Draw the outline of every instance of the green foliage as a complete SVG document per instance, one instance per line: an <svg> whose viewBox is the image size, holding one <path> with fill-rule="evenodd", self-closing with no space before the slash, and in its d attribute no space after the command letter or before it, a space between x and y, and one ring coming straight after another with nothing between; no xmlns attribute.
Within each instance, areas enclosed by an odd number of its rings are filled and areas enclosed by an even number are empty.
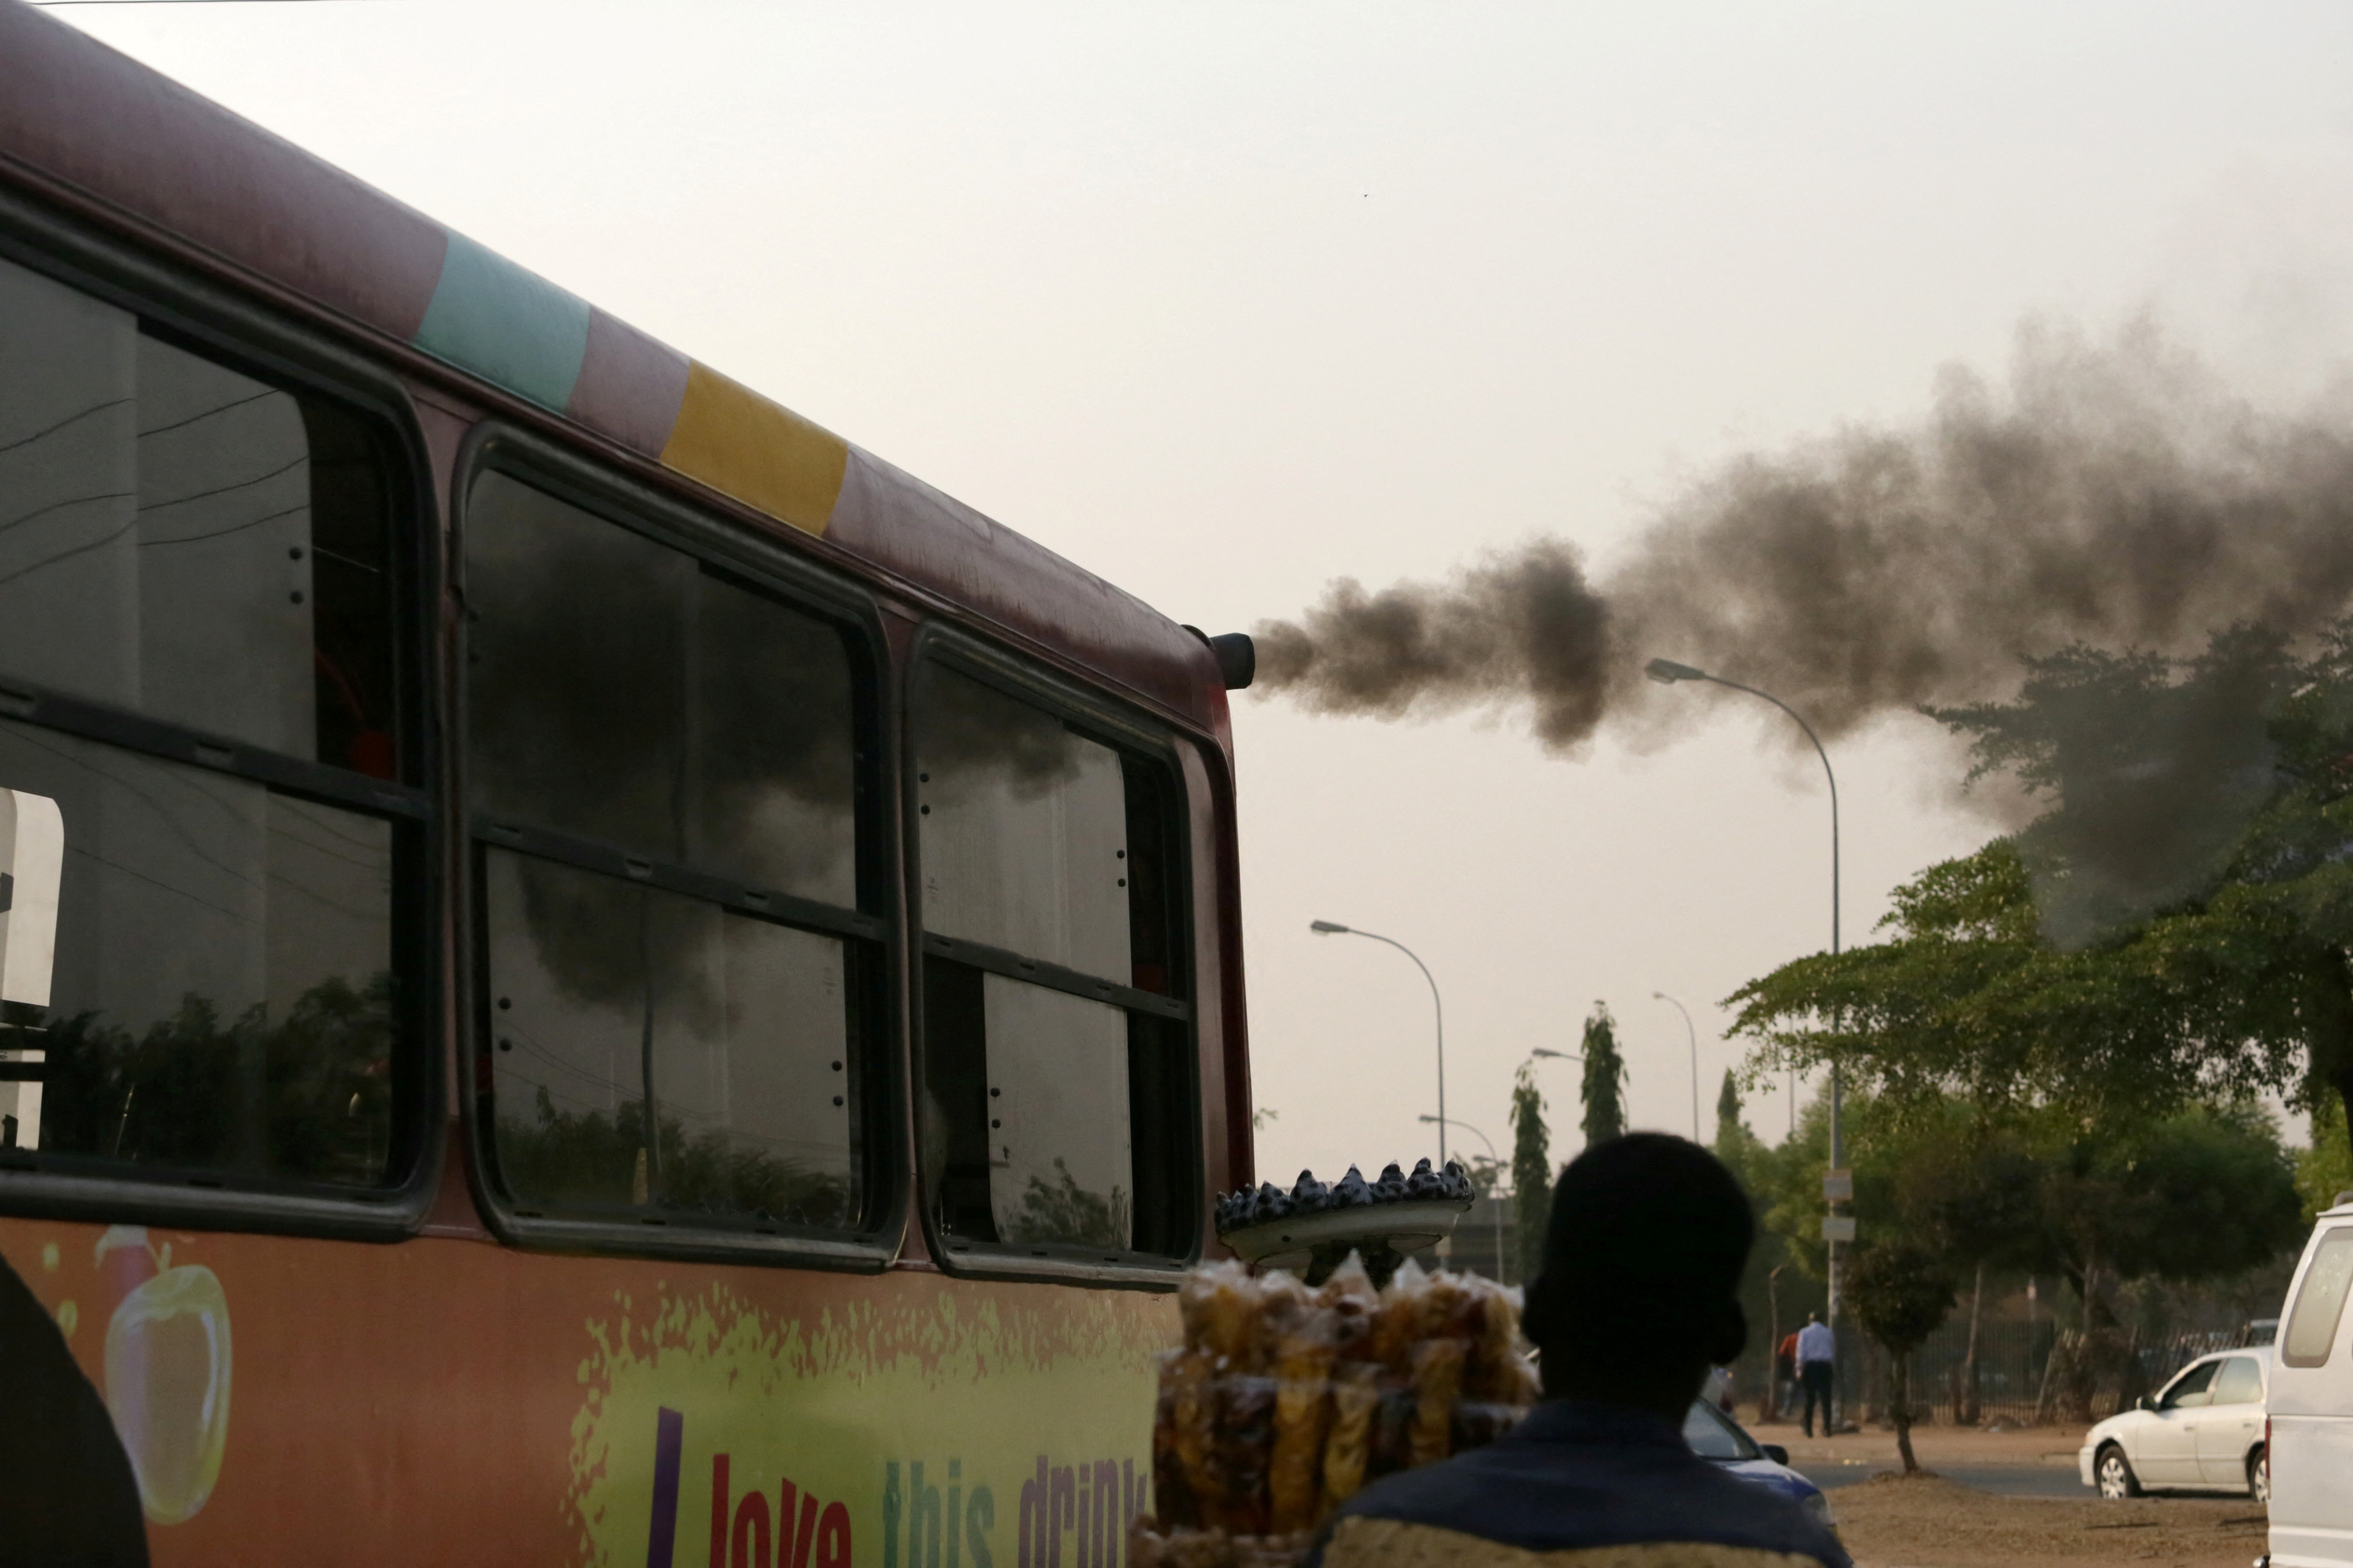
<svg viewBox="0 0 2353 1568"><path fill-rule="evenodd" d="M1919 1470L1908 1433L1915 1414L1911 1405L1911 1356L1949 1313L1956 1300L1955 1280L1946 1259L1930 1248L1907 1241L1893 1241L1862 1247L1848 1268L1845 1285L1846 1297L1863 1330L1893 1356L1893 1414L1904 1471L1908 1475Z"/></svg>
<svg viewBox="0 0 2353 1568"><path fill-rule="evenodd" d="M1892 1099L1857 1092L1845 1100L1845 1134L1860 1236L1865 1246L1900 1237L1959 1270L1977 1266L2063 1275L2103 1312L2102 1280L2147 1279L2187 1281L2230 1276L2268 1261L2304 1233L2290 1160L2269 1117L2251 1102L2191 1107L2138 1124L2090 1123L2050 1109L2009 1108L1997 1115L1954 1097ZM1757 1148L1737 1170L1759 1206L1761 1223L1810 1279L1823 1279L1827 1251L1819 1239L1821 1176L1828 1168L1827 1105L1819 1099L1804 1110L1796 1136L1777 1149Z"/></svg>
<svg viewBox="0 0 2353 1568"><path fill-rule="evenodd" d="M2060 1244L2063 1265L2094 1263L2128 1278L2151 1276L2179 1281L2217 1278L2255 1267L2302 1238L2301 1206L2293 1184L2293 1165L2268 1114L2250 1101L2216 1107L2194 1106L2144 1129L2118 1132L2076 1130L2053 1150L2044 1198L2046 1226Z"/></svg>
<svg viewBox="0 0 2353 1568"><path fill-rule="evenodd" d="M1746 1131L1742 1120L1743 1103L1736 1074L1727 1068L1721 1082L1716 1108L1716 1130L1715 1142L1719 1147L1725 1143L1728 1136Z"/></svg>
<svg viewBox="0 0 2353 1568"><path fill-rule="evenodd" d="M1792 963L1738 992L1736 1027L1766 1046L1753 1070L1841 1061L1852 1079L1897 1097L1951 1092L1989 1105L2054 1106L2091 1120L2144 1121L2191 1103L2233 1101L2261 1088L2287 1091L2309 1108L2353 1092L2353 629L2340 626L2299 661L2274 638L2240 629L2221 634L2193 660L2074 648L2032 662L2020 700L1936 715L1974 738L1975 776L2004 773L2051 807L2021 834L1927 870L1898 891L1881 943Z"/></svg>
<svg viewBox="0 0 2353 1568"><path fill-rule="evenodd" d="M1540 1264L1555 1177L1549 1152L1548 1131L1545 1120L1546 1102L1534 1077L1533 1061L1520 1065L1512 1092L1511 1121L1514 1139L1511 1169L1515 1202L1515 1239L1520 1279L1533 1279Z"/></svg>
<svg viewBox="0 0 2353 1568"><path fill-rule="evenodd" d="M1956 1280L1946 1260L1931 1250L1907 1242L1893 1241L1859 1248L1847 1271L1845 1284L1848 1300L1863 1331L1894 1355L1905 1356L1918 1349L1948 1315L1956 1300Z"/></svg>
<svg viewBox="0 0 2353 1568"><path fill-rule="evenodd" d="M1030 1176L1021 1208L1008 1229L1007 1240L1124 1248L1131 1243L1131 1203L1124 1192L1115 1185L1107 1196L1080 1187L1060 1156L1053 1162L1059 1179L1051 1184L1036 1175Z"/></svg>
<svg viewBox="0 0 2353 1568"><path fill-rule="evenodd" d="M135 1036L89 1013L52 1020L41 1031L0 1029L0 1047L44 1049L48 1060L40 1142L44 1151L161 1165L246 1170L301 1180L369 1185L385 1181L389 1155L395 986L387 973L358 984L332 976L303 994L277 1023L259 1003L226 1020L214 1002L191 992L175 1012Z"/></svg>
<svg viewBox="0 0 2353 1568"><path fill-rule="evenodd" d="M2312 1110L2311 1147L2295 1152L2295 1183L2307 1225L2322 1211L2336 1205L2337 1194L2353 1190L2353 1148L2348 1148L2345 1109L2342 1100L2324 1100Z"/></svg>
<svg viewBox="0 0 2353 1568"><path fill-rule="evenodd" d="M1582 1128L1587 1148L1622 1135L1626 1129L1624 1104L1626 1069L1614 1035L1614 1021L1605 1003L1597 1001L1584 1026L1581 1098L1584 1107Z"/></svg>
<svg viewBox="0 0 2353 1568"><path fill-rule="evenodd" d="M839 1225L849 1217L849 1187L844 1177L743 1146L717 1132L691 1138L679 1118L659 1118L658 1159L649 1158L642 1100L623 1101L611 1112L559 1110L543 1086L537 1092L531 1120L501 1114L496 1125L496 1152L501 1182L518 1198L559 1204L649 1205L667 1210L811 1226Z"/></svg>

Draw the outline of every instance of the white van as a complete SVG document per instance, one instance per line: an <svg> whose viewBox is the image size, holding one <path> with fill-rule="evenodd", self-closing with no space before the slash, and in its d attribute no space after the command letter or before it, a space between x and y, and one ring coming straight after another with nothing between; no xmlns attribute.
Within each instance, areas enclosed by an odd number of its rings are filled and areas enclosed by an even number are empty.
<svg viewBox="0 0 2353 1568"><path fill-rule="evenodd" d="M2346 1310L2353 1286L2353 1192L2338 1194L2336 1205L2321 1215L2289 1289L2267 1390L2268 1450L2271 1489L2268 1563L2274 1568L2353 1568L2353 1313Z"/></svg>

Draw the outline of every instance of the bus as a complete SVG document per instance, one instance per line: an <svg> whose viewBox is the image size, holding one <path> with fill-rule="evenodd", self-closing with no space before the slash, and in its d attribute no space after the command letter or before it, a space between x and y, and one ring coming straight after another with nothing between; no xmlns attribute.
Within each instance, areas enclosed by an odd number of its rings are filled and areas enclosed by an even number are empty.
<svg viewBox="0 0 2353 1568"><path fill-rule="evenodd" d="M1248 639L1207 637L759 394L16 0L0 0L0 1252L97 1392L129 1460L153 1561L705 1564L717 1568L1118 1568L1129 1523L1149 1504L1155 1350L1178 1341L1175 1285L1216 1242L1207 1195L1252 1180L1228 690L1249 680Z"/></svg>

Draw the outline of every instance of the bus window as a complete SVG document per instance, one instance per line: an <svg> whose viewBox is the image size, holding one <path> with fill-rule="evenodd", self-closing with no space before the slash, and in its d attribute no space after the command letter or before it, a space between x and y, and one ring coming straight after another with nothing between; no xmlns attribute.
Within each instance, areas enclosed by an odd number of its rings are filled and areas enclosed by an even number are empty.
<svg viewBox="0 0 2353 1568"><path fill-rule="evenodd" d="M421 795L382 784L400 771L390 469L372 424L326 397L263 382L149 331L132 313L0 261L0 688L13 694L0 723L0 793L11 797L9 858L42 860L33 904L8 912L0 1047L14 1061L15 1120L0 1135L47 1170L179 1177L210 1186L261 1181L380 1187L400 1179L395 1084L406 1080L394 909Z"/></svg>
<svg viewBox="0 0 2353 1568"><path fill-rule="evenodd" d="M395 775L396 695L387 484L369 426L338 405L260 382L144 332L134 315L0 261L0 671L54 691L149 715L206 734L386 779Z"/></svg>
<svg viewBox="0 0 2353 1568"><path fill-rule="evenodd" d="M840 628L712 574L691 557L496 471L475 479L465 521L470 791L485 842L480 858L494 1160L506 1197L526 1214L649 1215L758 1230L852 1227L860 1215L858 1043L873 947L857 906L855 745L851 652Z"/></svg>
<svg viewBox="0 0 2353 1568"><path fill-rule="evenodd" d="M913 704L922 895L925 1154L933 1214L949 1246L1179 1256L1188 1250L1192 1217L1187 1167L1191 1108L1187 994L1174 948L1174 789L1165 765L1090 736L1044 710L954 669L928 661L916 669Z"/></svg>

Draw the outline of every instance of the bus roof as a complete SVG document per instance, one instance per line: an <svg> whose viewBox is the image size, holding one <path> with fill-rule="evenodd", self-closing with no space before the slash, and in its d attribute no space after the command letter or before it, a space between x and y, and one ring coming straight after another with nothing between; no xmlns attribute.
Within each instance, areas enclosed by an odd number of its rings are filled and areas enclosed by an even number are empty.
<svg viewBox="0 0 2353 1568"><path fill-rule="evenodd" d="M957 606L1035 647L1103 676L1229 742L1225 697L1213 656L1197 637L1131 595L815 424L90 37L16 0L0 0L0 167L17 183L140 232L332 317L429 374L438 363L504 395L524 417L552 418L801 531L913 592Z"/></svg>

